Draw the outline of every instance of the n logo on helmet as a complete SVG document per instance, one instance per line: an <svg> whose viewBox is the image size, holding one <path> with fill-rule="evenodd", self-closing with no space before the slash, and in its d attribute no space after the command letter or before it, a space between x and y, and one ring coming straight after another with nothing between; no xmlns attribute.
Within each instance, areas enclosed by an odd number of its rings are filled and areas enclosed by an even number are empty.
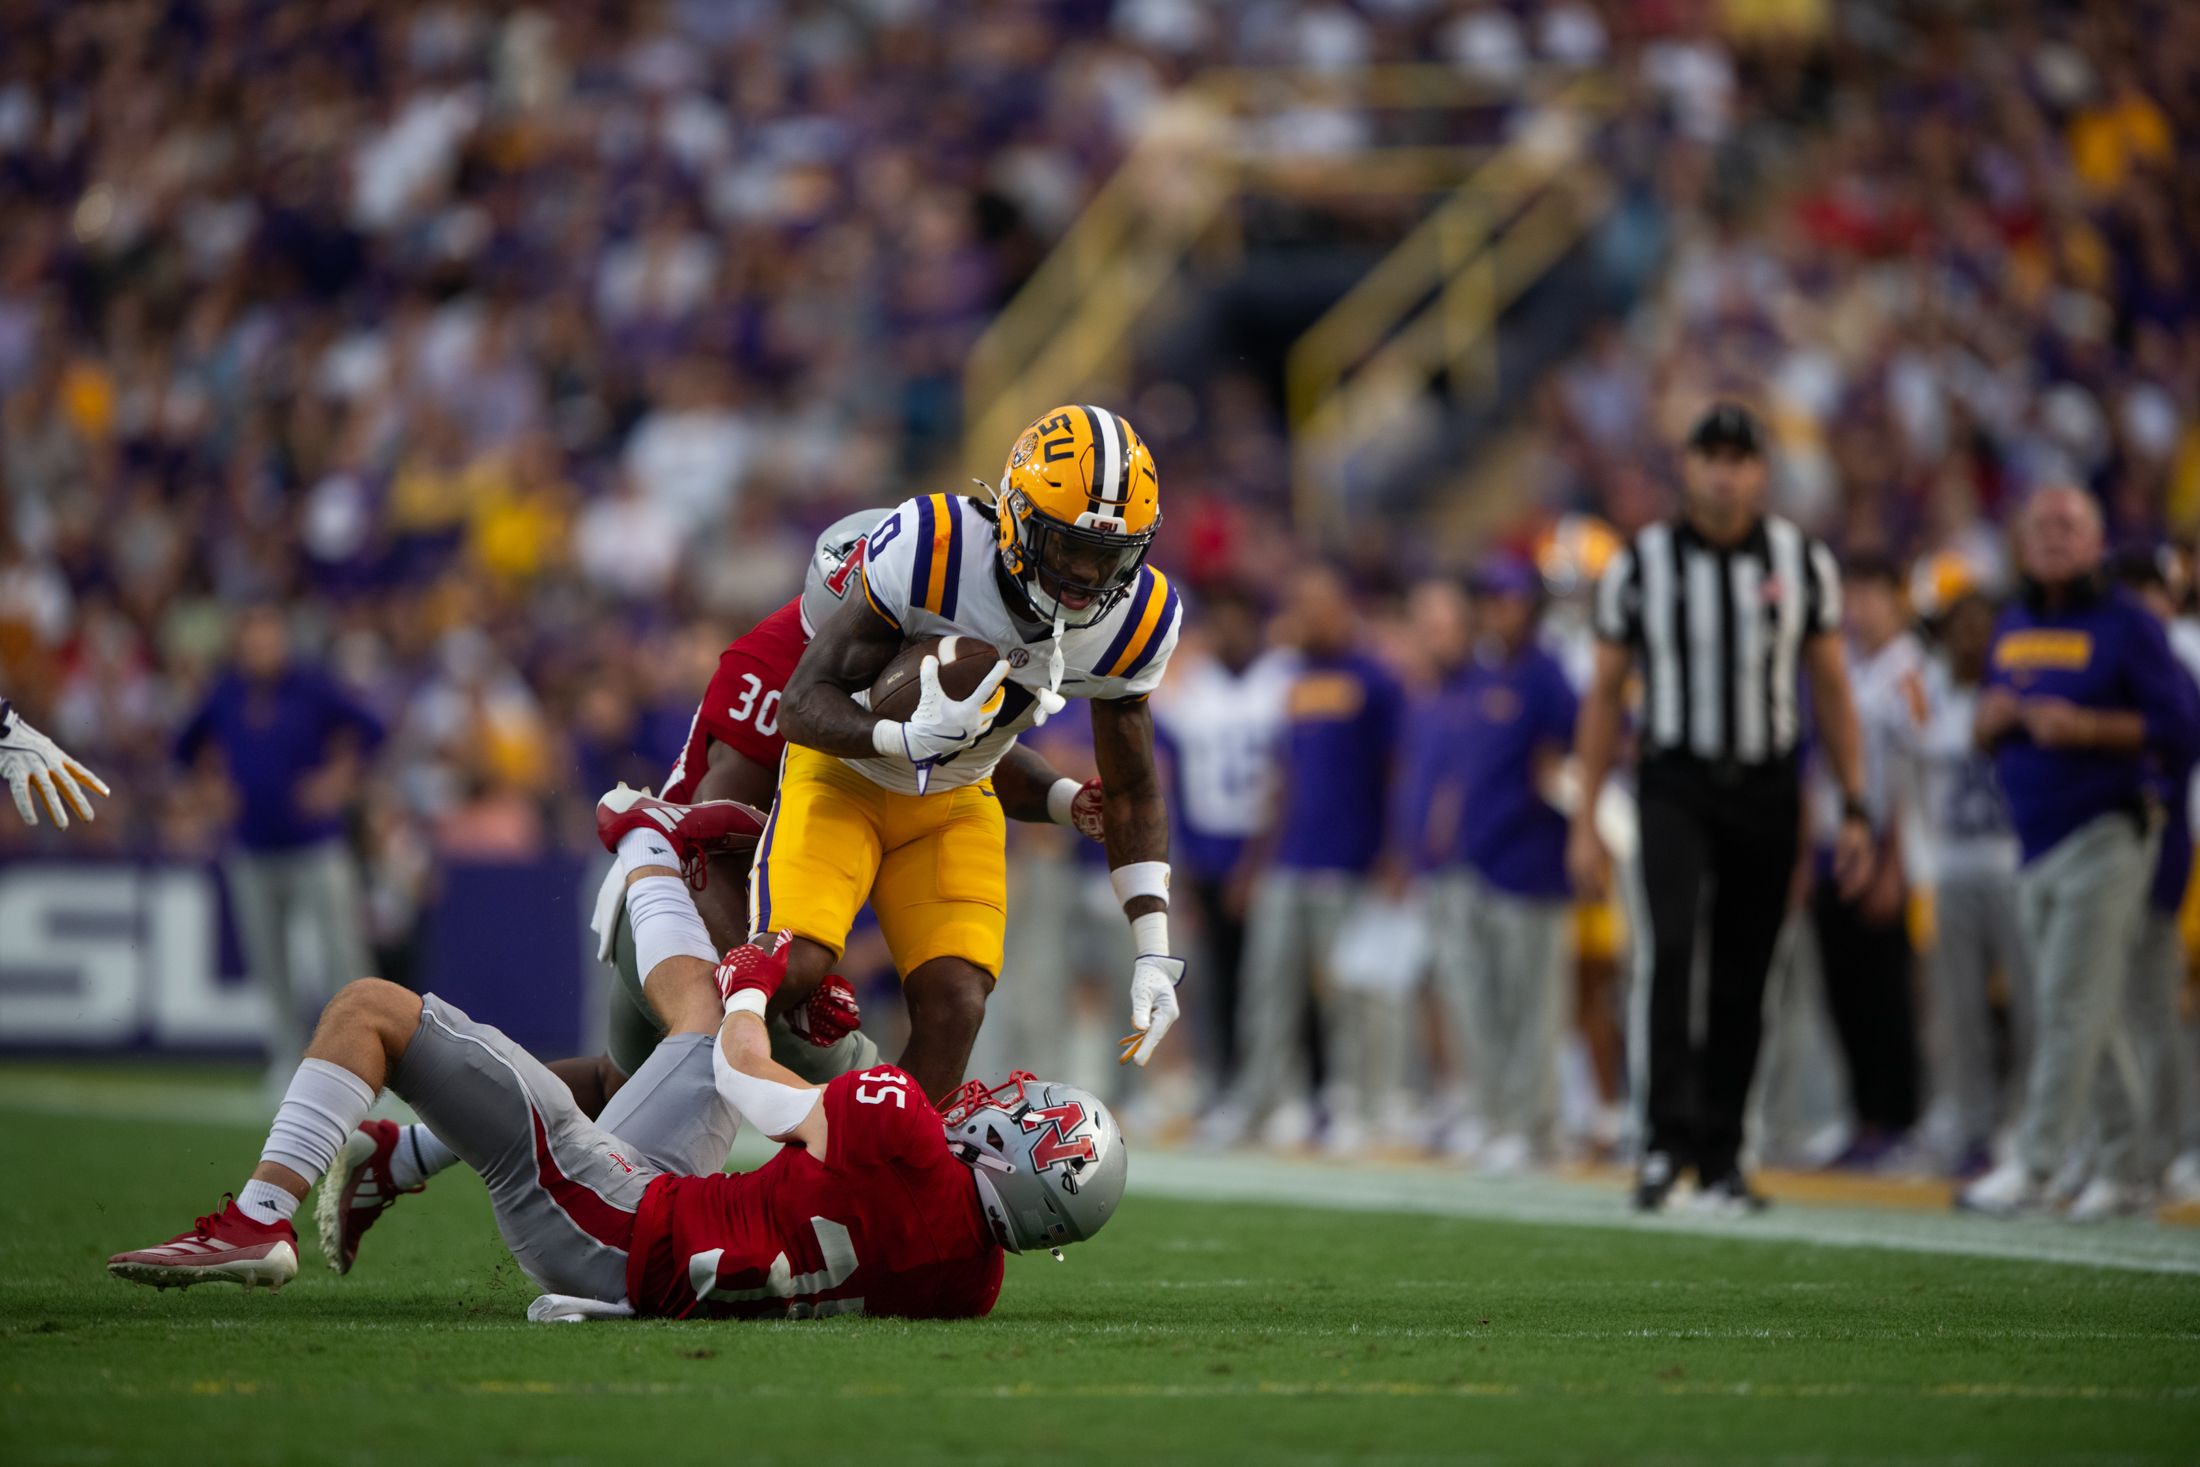
<svg viewBox="0 0 2200 1467"><path fill-rule="evenodd" d="M840 566L827 578L826 583L833 595L837 597L845 595L850 578L862 564L865 558L866 542L859 538L850 548Z"/></svg>
<svg viewBox="0 0 2200 1467"><path fill-rule="evenodd" d="M1027 1111L1020 1119L1020 1124L1026 1132L1050 1131L1032 1149L1032 1163L1037 1168L1042 1169L1077 1158L1089 1163L1097 1160L1096 1148L1091 1136L1076 1134L1086 1126L1087 1115L1082 1103L1070 1102L1057 1106Z"/></svg>

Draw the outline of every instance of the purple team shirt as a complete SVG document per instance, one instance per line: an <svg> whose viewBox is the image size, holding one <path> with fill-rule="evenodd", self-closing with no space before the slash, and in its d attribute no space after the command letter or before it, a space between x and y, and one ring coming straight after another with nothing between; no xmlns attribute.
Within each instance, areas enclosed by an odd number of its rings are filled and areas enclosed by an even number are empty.
<svg viewBox="0 0 2200 1467"><path fill-rule="evenodd" d="M1374 658L1355 652L1333 657L1308 659L1289 693L1283 800L1276 862L1289 868L1366 873L1383 846L1390 765L1403 721L1405 698L1399 682Z"/></svg>

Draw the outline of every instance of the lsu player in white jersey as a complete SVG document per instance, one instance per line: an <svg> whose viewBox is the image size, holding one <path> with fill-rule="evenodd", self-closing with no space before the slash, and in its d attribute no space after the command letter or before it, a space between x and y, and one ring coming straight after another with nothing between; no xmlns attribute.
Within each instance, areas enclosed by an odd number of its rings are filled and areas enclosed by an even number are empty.
<svg viewBox="0 0 2200 1467"><path fill-rule="evenodd" d="M1168 943L1168 818L1154 759L1149 695L1159 683L1183 621L1178 591L1145 561L1161 516L1152 454L1125 420L1101 407L1068 406L1043 415L1013 445L995 503L939 493L902 502L871 530L860 572L861 588L816 634L787 685L780 718L788 743L777 799L752 868L751 915L757 932L792 931L787 978L774 1004L799 1006L832 968L860 906L869 897L903 980L912 1029L901 1063L936 1101L957 1088L1001 965L1006 910L1003 815L990 778L1018 736L1078 696L1091 700L1111 878L1133 930L1132 1034L1122 1057L1143 1065L1178 1014L1175 986L1184 970ZM880 719L860 698L908 641L949 634L980 637L1005 654L968 699L946 698L928 660L919 709L906 723Z"/></svg>

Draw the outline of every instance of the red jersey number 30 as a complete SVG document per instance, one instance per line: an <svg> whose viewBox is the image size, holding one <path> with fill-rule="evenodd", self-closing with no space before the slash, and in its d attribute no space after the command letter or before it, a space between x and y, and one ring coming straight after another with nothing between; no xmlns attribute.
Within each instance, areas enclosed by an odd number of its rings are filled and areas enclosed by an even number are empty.
<svg viewBox="0 0 2200 1467"><path fill-rule="evenodd" d="M775 736L778 731L778 710L783 690L776 688L766 690L762 679L753 674L743 673L739 678L744 686L739 699L727 708L727 717L731 723L749 723L758 733L767 737Z"/></svg>

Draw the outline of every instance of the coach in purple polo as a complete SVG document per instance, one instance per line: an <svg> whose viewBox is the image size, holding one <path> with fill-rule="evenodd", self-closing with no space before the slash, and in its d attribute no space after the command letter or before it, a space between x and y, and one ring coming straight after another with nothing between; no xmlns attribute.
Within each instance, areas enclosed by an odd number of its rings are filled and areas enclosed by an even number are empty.
<svg viewBox="0 0 2200 1467"><path fill-rule="evenodd" d="M320 951L325 992L368 974L358 876L342 827L342 813L356 786L361 760L384 736L380 722L325 672L294 660L283 608L268 601L245 608L237 623L233 668L213 685L205 702L177 739L176 754L184 764L217 761L237 795L238 815L225 868L249 967L271 1003L270 1074L285 1084L304 1049L306 1021L291 968L289 934L294 919L302 919Z"/></svg>
<svg viewBox="0 0 2200 1467"><path fill-rule="evenodd" d="M2104 580L2102 517L2090 494L2057 484L2037 490L2020 513L2018 545L2025 575L2022 593L1998 625L1976 716L1976 741L1992 752L2022 849L2018 896L2020 926L2033 968L2037 1037L2012 1156L1958 1196L1959 1207L2003 1216L2044 1206L2048 1182L2092 1096L2103 1107L2105 1127L2127 1124L2134 1102L2110 1053L2119 1031L2126 967L2143 915L2156 853L2159 815L2149 791L2155 768L2189 761L2200 728L2192 695L2156 618L2129 592Z"/></svg>

